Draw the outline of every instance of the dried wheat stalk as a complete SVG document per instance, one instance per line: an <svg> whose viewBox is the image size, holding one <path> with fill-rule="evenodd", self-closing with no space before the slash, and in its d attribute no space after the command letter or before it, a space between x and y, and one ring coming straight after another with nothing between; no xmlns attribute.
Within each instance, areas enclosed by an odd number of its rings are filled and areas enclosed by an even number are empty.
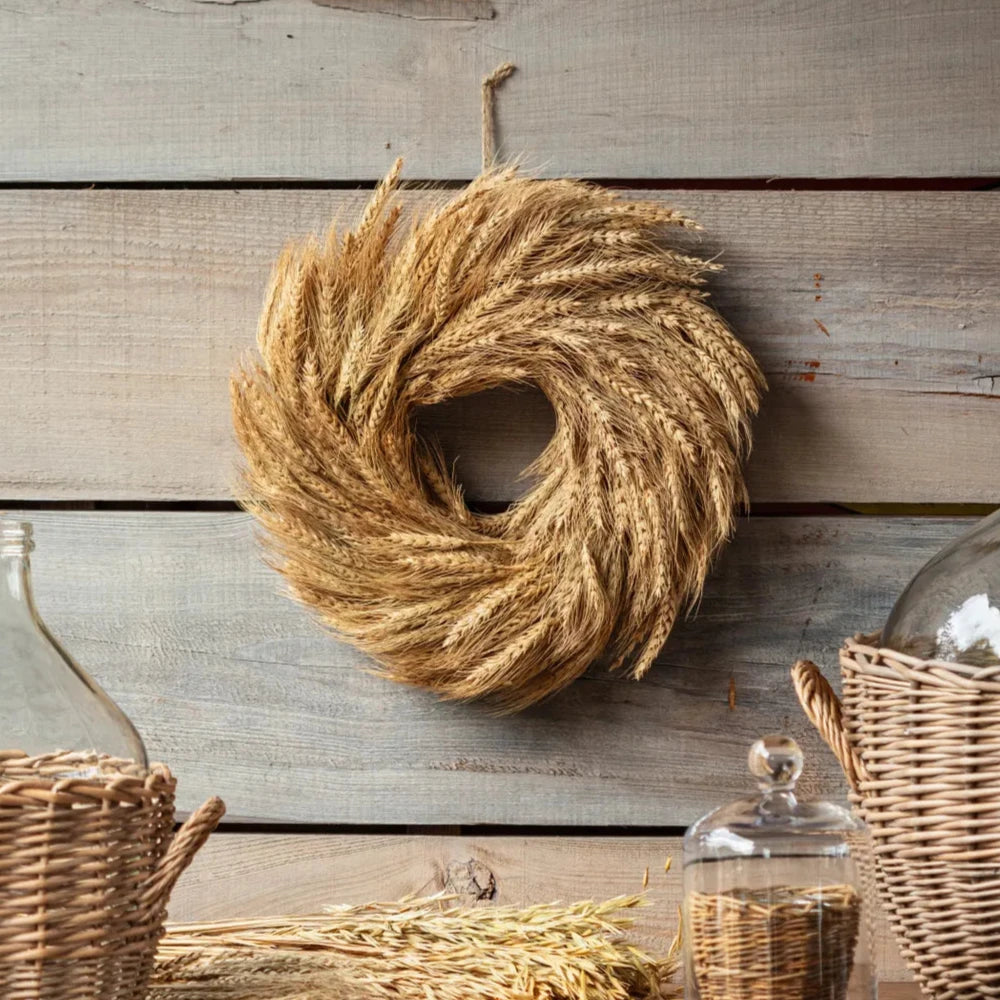
<svg viewBox="0 0 1000 1000"><path fill-rule="evenodd" d="M616 193L582 182L526 179L511 169L486 171L450 202L399 233L398 164L377 189L355 230L287 248L277 265L259 327L260 359L232 379L234 424L246 459L243 502L265 528L271 556L295 594L336 631L373 656L390 677L458 700L488 696L505 710L521 709L564 687L603 655L638 678L648 669L679 614L697 602L711 560L732 531L735 506L745 498L740 464L749 446L749 418L757 409L764 379L751 356L706 302L704 274L715 266L663 246L663 228L697 226L659 203L622 201ZM528 471L538 481L506 514L487 516L470 512L438 449L414 433L413 413L422 406L512 383L538 385L558 416L555 437Z"/></svg>
<svg viewBox="0 0 1000 1000"><path fill-rule="evenodd" d="M456 907L450 897L411 899L396 903L330 909L326 914L207 924L175 925L162 940L150 1000L343 1000L650 1000L678 995L669 983L677 971L676 942L665 959L656 960L626 942L624 935L633 922L626 912L641 904L643 898L631 895L602 903L550 904L521 909L510 907Z"/></svg>

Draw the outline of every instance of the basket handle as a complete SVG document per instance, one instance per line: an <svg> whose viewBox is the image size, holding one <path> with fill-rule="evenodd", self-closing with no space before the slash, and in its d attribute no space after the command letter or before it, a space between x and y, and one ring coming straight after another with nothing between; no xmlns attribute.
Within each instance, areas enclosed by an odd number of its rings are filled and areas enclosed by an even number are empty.
<svg viewBox="0 0 1000 1000"><path fill-rule="evenodd" d="M176 834L158 865L143 895L145 901L155 901L165 907L176 882L219 823L226 811L225 805L219 797L213 797L200 806L185 822Z"/></svg>
<svg viewBox="0 0 1000 1000"><path fill-rule="evenodd" d="M793 667L791 673L795 690L803 710L833 752L841 766L853 792L859 795L860 783L868 777L864 763L848 739L844 726L842 705L832 688L815 663L807 660L799 660Z"/></svg>

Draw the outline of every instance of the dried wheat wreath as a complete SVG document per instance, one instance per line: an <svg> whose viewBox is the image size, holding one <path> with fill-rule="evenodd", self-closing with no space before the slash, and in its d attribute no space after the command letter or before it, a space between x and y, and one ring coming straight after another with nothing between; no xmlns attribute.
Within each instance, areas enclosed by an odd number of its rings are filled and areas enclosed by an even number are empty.
<svg viewBox="0 0 1000 1000"><path fill-rule="evenodd" d="M663 227L695 227L693 222L655 202L626 202L613 192L578 181L528 179L512 169L486 170L453 200L399 232L398 162L372 196L355 230L286 249L277 265L258 330L261 359L233 377L233 420L246 459L244 503L264 527L271 555L294 594L340 634L373 656L388 676L458 700L490 696L502 709L519 710L561 689L601 657L639 677L648 669L680 612L698 599L712 557L732 531L735 505L745 497L741 468L764 379L751 356L707 303L702 278L713 266L662 245ZM504 514L471 513L436 446L413 431L417 408L510 383L538 385L558 418L553 438L529 471L538 479L528 493Z"/></svg>

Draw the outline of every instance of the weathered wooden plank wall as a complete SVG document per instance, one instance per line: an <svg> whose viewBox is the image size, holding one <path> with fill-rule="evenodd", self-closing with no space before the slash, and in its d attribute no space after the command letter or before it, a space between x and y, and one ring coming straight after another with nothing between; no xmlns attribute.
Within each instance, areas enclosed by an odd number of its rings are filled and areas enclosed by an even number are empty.
<svg viewBox="0 0 1000 1000"><path fill-rule="evenodd" d="M880 624L904 581L966 520L841 516L750 517L714 572L697 617L678 628L643 686L595 672L549 704L511 720L389 685L279 594L279 580L258 561L246 517L199 507L229 499L235 458L227 417L226 376L251 339L271 259L287 238L353 218L366 195L345 187L374 180L401 153L410 179L466 179L478 170L479 77L505 58L520 66L500 99L500 142L542 173L651 183L643 193L685 207L708 227L691 248L727 265L713 285L716 302L753 347L771 382L749 475L754 503L887 505L993 503L1000 368L998 194L988 188L1000 174L999 6L989 0L831 0L675 0L322 0L208 0L11 0L0 16L0 503L38 508L37 597L48 622L134 716L154 752L179 771L184 808L215 791L260 832L217 837L177 894L175 917L215 917L401 894L441 886L452 861L489 867L505 902L604 895L635 889L647 864L659 904L642 917L645 940L662 944L673 925L679 874L660 871L682 825L744 787L740 770L746 744L763 730L788 727L807 744L810 792L842 792L837 766L806 726L785 678L800 654L831 662L843 635ZM419 418L423 432L440 435L473 499L505 502L516 493L515 475L548 439L552 415L536 393L460 400ZM907 978L883 931L882 977ZM522 829L601 828L585 837L523 836ZM739 179L777 177L815 190L771 190ZM501 836L443 836L478 824L499 824ZM59 504L121 508L48 511ZM185 508L142 510L151 500ZM274 833L275 822L311 833Z"/></svg>
<svg viewBox="0 0 1000 1000"><path fill-rule="evenodd" d="M703 222L708 232L682 242L727 266L713 283L717 302L757 354L772 384L757 434L750 476L754 501L990 502L997 488L991 465L980 460L996 443L1000 348L995 317L1000 313L999 195L992 192L681 191L633 192L677 204ZM0 300L0 328L6 341L0 372L6 391L0 398L0 497L28 499L219 499L229 497L236 464L228 417L227 373L250 347L271 262L289 236L324 230L331 219L349 220L361 209L364 193L332 191L81 191L0 191L0 248L5 264L5 293ZM517 473L545 444L552 422L539 393L450 404L433 421L473 498L509 499ZM415 204L426 205L437 196L413 194Z"/></svg>
<svg viewBox="0 0 1000 1000"><path fill-rule="evenodd" d="M5 57L0 63L0 180L185 180L247 178L373 179L400 153L408 157L412 177L469 178L478 168L479 79L494 65L511 58L524 70L505 90L501 123L504 147L551 173L601 177L824 177L989 175L997 172L995 47L1000 11L990 0L954 4L940 0L829 0L821 4L799 0L603 0L489 0L492 18L476 3L464 17L454 0L438 0L441 17L407 17L405 3L389 16L372 0L321 7L304 0L266 0L254 4L176 0L92 0L69 6L56 0L21 0L0 10Z"/></svg>
<svg viewBox="0 0 1000 1000"><path fill-rule="evenodd" d="M180 802L187 809L213 792L226 798L233 819L342 824L498 824L683 827L719 802L745 792L745 748L762 732L790 728L810 751L806 785L811 793L842 795L844 779L799 710L786 675L796 657L810 655L832 666L842 637L885 621L894 591L967 521L902 518L753 518L743 523L709 583L698 615L678 628L649 676L639 684L597 670L548 704L516 717L497 718L477 706L442 704L425 693L392 685L364 671L361 654L323 634L306 613L278 594L277 578L258 560L245 515L207 513L31 512L38 526L37 597L43 616L138 723L153 756L169 761L183 778ZM730 678L736 691L735 709L729 706Z"/></svg>

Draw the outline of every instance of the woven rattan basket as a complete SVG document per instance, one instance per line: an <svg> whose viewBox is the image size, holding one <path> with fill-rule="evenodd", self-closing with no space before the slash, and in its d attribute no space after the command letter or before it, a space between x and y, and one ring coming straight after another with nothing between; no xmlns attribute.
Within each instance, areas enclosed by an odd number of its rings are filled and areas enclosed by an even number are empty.
<svg viewBox="0 0 1000 1000"><path fill-rule="evenodd" d="M112 758L80 754L55 754L32 758L16 752L0 752L0 996L5 1000L140 1000L145 996L172 886L222 817L225 808L219 798L206 802L174 836L174 778L164 765L153 765L148 771Z"/></svg>
<svg viewBox="0 0 1000 1000"><path fill-rule="evenodd" d="M859 927L860 901L857 891L850 885L820 887L788 887L720 893L689 892L685 904L692 942L691 971L702 1000L844 1000L852 971Z"/></svg>
<svg viewBox="0 0 1000 1000"><path fill-rule="evenodd" d="M948 1000L1000 997L1000 669L923 660L879 647L876 635L848 640L840 654L844 699L841 703L814 664L802 661L793 668L793 678L802 706L840 761L852 789L852 800L871 831L880 897L903 953L928 998Z"/></svg>

